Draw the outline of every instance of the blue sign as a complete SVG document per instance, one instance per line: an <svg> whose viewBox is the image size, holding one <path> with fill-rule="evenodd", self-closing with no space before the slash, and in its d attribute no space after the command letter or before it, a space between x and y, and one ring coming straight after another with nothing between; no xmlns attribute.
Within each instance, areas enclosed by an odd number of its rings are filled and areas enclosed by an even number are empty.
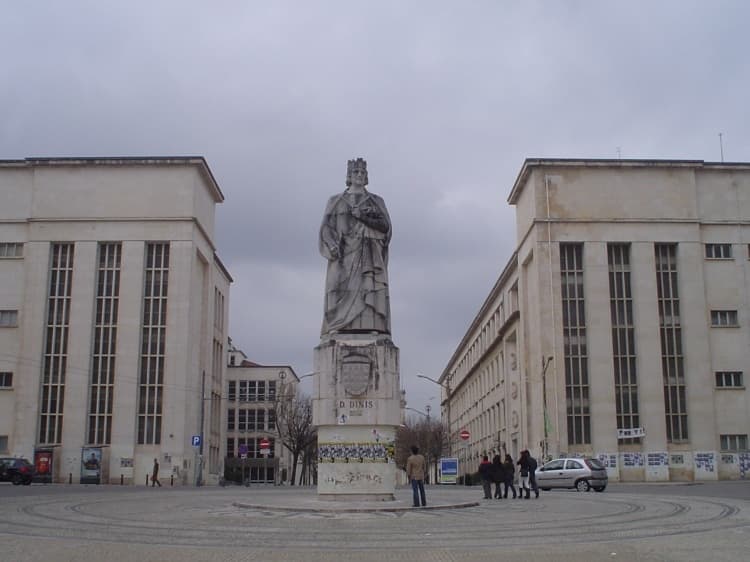
<svg viewBox="0 0 750 562"><path fill-rule="evenodd" d="M192 438L192 446L197 447L199 447L201 444L201 436L199 435L193 435Z"/></svg>
<svg viewBox="0 0 750 562"><path fill-rule="evenodd" d="M440 484L457 484L458 468L458 458L441 458L439 462L440 466Z"/></svg>

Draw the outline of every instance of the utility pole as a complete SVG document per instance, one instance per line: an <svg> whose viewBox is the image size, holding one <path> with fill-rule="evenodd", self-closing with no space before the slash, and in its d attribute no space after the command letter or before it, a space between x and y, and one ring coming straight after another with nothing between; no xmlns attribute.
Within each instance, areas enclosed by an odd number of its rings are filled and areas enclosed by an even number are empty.
<svg viewBox="0 0 750 562"><path fill-rule="evenodd" d="M203 457L204 439L204 420L205 398L205 370L202 371L201 386L201 397L200 420L200 429L199 433L200 437L199 453L198 464L197 462L198 471L196 479L196 486L198 487L202 486Z"/></svg>

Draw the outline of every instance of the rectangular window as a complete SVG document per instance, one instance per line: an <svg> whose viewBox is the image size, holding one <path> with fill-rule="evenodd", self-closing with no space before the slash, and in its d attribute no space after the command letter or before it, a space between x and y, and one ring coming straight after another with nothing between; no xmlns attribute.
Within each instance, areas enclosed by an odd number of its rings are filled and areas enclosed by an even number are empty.
<svg viewBox="0 0 750 562"><path fill-rule="evenodd" d="M250 381L239 381L239 401L243 402L247 402L248 400L248 382Z"/></svg>
<svg viewBox="0 0 750 562"><path fill-rule="evenodd" d="M229 410L228 408L227 419L227 431L234 431L235 429L235 409L231 408Z"/></svg>
<svg viewBox="0 0 750 562"><path fill-rule="evenodd" d="M660 330L663 388L664 395L667 437L668 442L679 442L688 440L688 429L686 387L681 331L680 303L678 285L677 244L655 244L655 255L658 309L660 324Z"/></svg>
<svg viewBox="0 0 750 562"><path fill-rule="evenodd" d="M8 436L6 435L0 435L0 453L8 454Z"/></svg>
<svg viewBox="0 0 750 562"><path fill-rule="evenodd" d="M13 384L13 372L0 372L0 388L12 388Z"/></svg>
<svg viewBox="0 0 750 562"><path fill-rule="evenodd" d="M236 381L229 381L228 384L228 394L227 399L230 401L235 401L236 399Z"/></svg>
<svg viewBox="0 0 750 562"><path fill-rule="evenodd" d="M732 259L732 245L724 243L720 244L710 243L712 244L705 244L705 257L708 259Z"/></svg>
<svg viewBox="0 0 750 562"><path fill-rule="evenodd" d="M46 326L44 348L38 442L45 445L60 444L63 420L65 385L67 370L67 352L73 276L74 244L70 243L54 243L51 247Z"/></svg>
<svg viewBox="0 0 750 562"><path fill-rule="evenodd" d="M747 434L728 434L720 436L720 445L722 451L731 452L743 452L748 450L748 439Z"/></svg>
<svg viewBox="0 0 750 562"><path fill-rule="evenodd" d="M591 443L589 384L587 353L587 340L585 316L583 261L583 244L560 244L560 259L562 302L562 314L564 349L566 405L568 444L586 444Z"/></svg>
<svg viewBox="0 0 750 562"><path fill-rule="evenodd" d="M717 371L715 374L717 388L744 388L743 379L743 373L738 371Z"/></svg>
<svg viewBox="0 0 750 562"><path fill-rule="evenodd" d="M267 400L270 402L274 402L276 399L276 381L268 381L267 386L268 384L267 391Z"/></svg>
<svg viewBox="0 0 750 562"><path fill-rule="evenodd" d="M738 314L736 310L711 310L711 323L712 327L734 327L738 326Z"/></svg>
<svg viewBox="0 0 750 562"><path fill-rule="evenodd" d="M139 384L138 423L138 444L160 444L162 425L162 414L164 390L165 354L170 247L168 243L147 243L144 276L142 338L140 374Z"/></svg>
<svg viewBox="0 0 750 562"><path fill-rule="evenodd" d="M106 445L111 443L111 434L117 333L118 321L121 250L121 243L100 243L98 250L97 292L95 302L94 339L90 391L88 443L93 444Z"/></svg>
<svg viewBox="0 0 750 562"><path fill-rule="evenodd" d="M630 264L629 260L630 244L607 244L608 258L613 355L617 429L632 429L640 427L639 416L638 385L637 379L635 338ZM641 438L620 439L620 443L639 443Z"/></svg>
<svg viewBox="0 0 750 562"><path fill-rule="evenodd" d="M0 326L5 327L17 327L18 323L18 310L0 310Z"/></svg>
<svg viewBox="0 0 750 562"><path fill-rule="evenodd" d="M226 455L231 458L235 456L235 439L233 438L227 438L227 442L226 440L227 446Z"/></svg>
<svg viewBox="0 0 750 562"><path fill-rule="evenodd" d="M267 429L268 431L272 431L272 432L276 431L276 414L275 409L270 409L267 413L268 424Z"/></svg>
<svg viewBox="0 0 750 562"><path fill-rule="evenodd" d="M246 432L248 428L247 423L248 411L244 409L238 409L238 416L237 431Z"/></svg>
<svg viewBox="0 0 750 562"><path fill-rule="evenodd" d="M258 431L257 417L258 411L253 409L247 411L247 427L248 431Z"/></svg>
<svg viewBox="0 0 750 562"><path fill-rule="evenodd" d="M0 259L7 258L18 258L23 257L23 243L8 242L0 243Z"/></svg>

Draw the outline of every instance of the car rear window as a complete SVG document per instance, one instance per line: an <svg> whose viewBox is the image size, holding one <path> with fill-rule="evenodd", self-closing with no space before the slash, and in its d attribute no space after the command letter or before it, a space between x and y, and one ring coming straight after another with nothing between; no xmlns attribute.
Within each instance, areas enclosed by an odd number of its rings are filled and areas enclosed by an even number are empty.
<svg viewBox="0 0 750 562"><path fill-rule="evenodd" d="M586 464L590 467L588 468L600 470L601 469L605 469L604 465L598 460L596 459L585 459Z"/></svg>

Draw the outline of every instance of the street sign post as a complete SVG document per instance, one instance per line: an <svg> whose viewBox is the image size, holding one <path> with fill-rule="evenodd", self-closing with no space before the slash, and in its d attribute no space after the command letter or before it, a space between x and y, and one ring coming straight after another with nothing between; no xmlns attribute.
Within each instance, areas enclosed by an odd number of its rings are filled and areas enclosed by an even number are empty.
<svg viewBox="0 0 750 562"><path fill-rule="evenodd" d="M467 441L470 437L470 433L468 430L464 429L462 429L459 435L462 440Z"/></svg>
<svg viewBox="0 0 750 562"><path fill-rule="evenodd" d="M268 482L268 456L270 452L270 441L266 438L261 438L259 443L261 456L262 454L264 458L264 481Z"/></svg>

